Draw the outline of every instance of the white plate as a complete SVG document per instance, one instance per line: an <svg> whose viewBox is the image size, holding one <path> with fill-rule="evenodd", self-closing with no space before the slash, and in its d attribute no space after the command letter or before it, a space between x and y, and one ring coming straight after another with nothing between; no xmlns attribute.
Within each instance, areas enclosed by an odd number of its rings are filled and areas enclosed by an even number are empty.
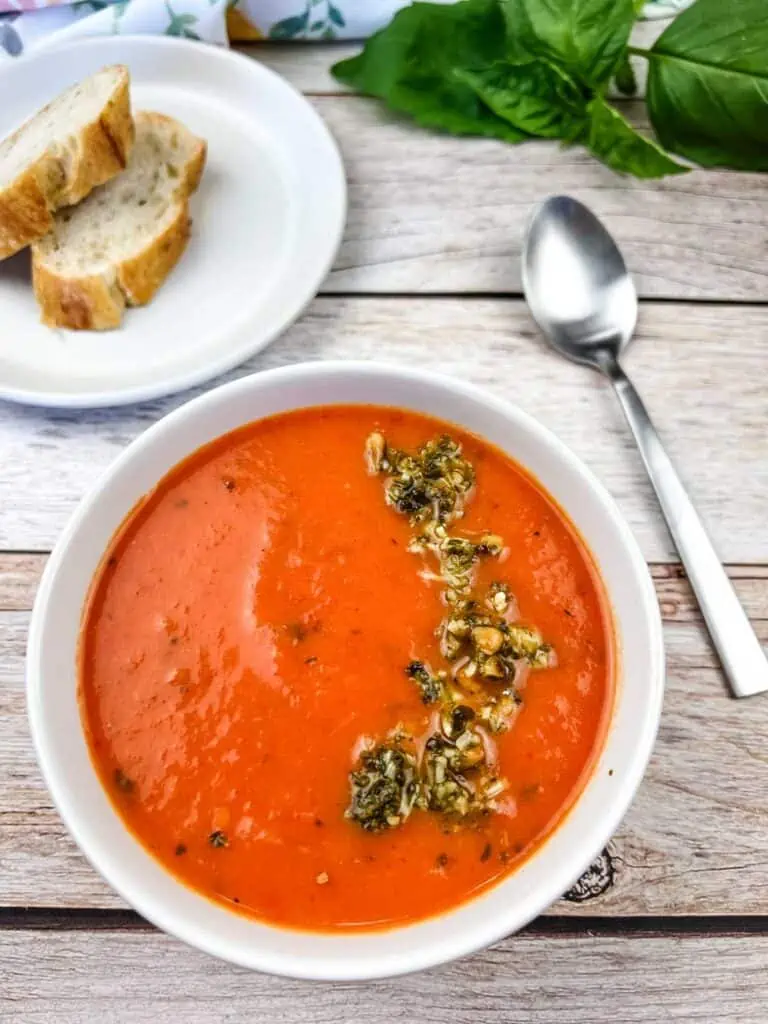
<svg viewBox="0 0 768 1024"><path fill-rule="evenodd" d="M32 404L73 407L93 407L141 401L190 387L232 368L267 345L299 314L320 286L335 256L345 219L346 191L343 166L331 134L306 100L279 77L256 62L232 52L184 40L139 36L86 39L11 63L0 70L0 138L66 87L105 65L124 62L131 71L134 109L154 109L177 117L208 142L208 167L192 204L193 232L187 251L152 303L142 309L128 309L121 328L110 332L73 332L42 327L29 280L29 256L24 253L0 264L0 397Z"/></svg>

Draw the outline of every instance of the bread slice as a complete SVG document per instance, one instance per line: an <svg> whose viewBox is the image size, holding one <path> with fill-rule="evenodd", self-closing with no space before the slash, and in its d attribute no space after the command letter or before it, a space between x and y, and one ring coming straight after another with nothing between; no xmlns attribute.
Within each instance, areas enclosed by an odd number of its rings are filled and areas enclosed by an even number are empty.
<svg viewBox="0 0 768 1024"><path fill-rule="evenodd" d="M40 111L0 144L0 260L8 257L46 234L51 228L53 211L78 202L95 187L109 180L126 166L133 142L133 123L130 107L128 68L116 65L103 69L82 82L71 87Z"/></svg>
<svg viewBox="0 0 768 1024"><path fill-rule="evenodd" d="M173 119L157 113L139 112L135 116L136 139L126 172L92 192L80 205L58 212L52 232L33 246L32 270L34 287L45 324L76 329L109 329L119 325L126 305L142 305L148 303L183 253L189 237L188 197L198 186L206 157L206 144Z"/></svg>

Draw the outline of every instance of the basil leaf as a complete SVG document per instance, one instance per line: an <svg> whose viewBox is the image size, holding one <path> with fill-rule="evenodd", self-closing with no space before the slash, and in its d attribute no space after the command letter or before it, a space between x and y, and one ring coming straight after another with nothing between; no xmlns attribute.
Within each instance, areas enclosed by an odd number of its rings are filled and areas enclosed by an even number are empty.
<svg viewBox="0 0 768 1024"><path fill-rule="evenodd" d="M495 64L486 70L457 72L462 80L471 86L492 111L518 129L536 137L552 139L573 139L582 131L586 116L586 103L579 89L567 75L556 67L542 60L535 60L523 65Z"/></svg>
<svg viewBox="0 0 768 1024"><path fill-rule="evenodd" d="M380 98L392 109L409 115L424 126L457 134L480 135L515 142L536 137L582 143L613 170L649 179L688 170L668 156L658 144L640 134L601 96L611 78L617 75L627 89L633 85L626 42L636 14L637 0L465 0L454 4L415 3L397 13L390 25L369 39L360 55L333 66L335 77L363 93ZM744 7L758 0L732 0ZM696 6L713 4L717 0L699 0Z"/></svg>
<svg viewBox="0 0 768 1024"><path fill-rule="evenodd" d="M649 62L647 103L652 123L661 142L666 148L705 166L725 166L746 170L768 170L768 17L765 0L698 0L691 7L681 13L664 32L647 55Z"/></svg>
<svg viewBox="0 0 768 1024"><path fill-rule="evenodd" d="M634 96L637 92L637 79L628 53L626 53L617 67L615 72L614 81L617 89L623 95L629 97Z"/></svg>
<svg viewBox="0 0 768 1024"><path fill-rule="evenodd" d="M392 109L409 115L422 125L458 134L489 136L512 142L520 141L528 136L496 116L458 72L465 69L486 67L503 58L505 51L505 22L497 0L466 0L455 4L416 3L399 11L389 25L369 39L360 55L333 65L332 72L337 79L363 93L385 100Z"/></svg>
<svg viewBox="0 0 768 1024"><path fill-rule="evenodd" d="M518 60L523 52L550 59L562 65L565 71L586 85L594 87L608 82L621 62L636 15L634 0L502 0L510 44L509 55Z"/></svg>
<svg viewBox="0 0 768 1024"><path fill-rule="evenodd" d="M621 114L601 97L596 97L589 105L589 124L581 140L590 151L608 166L618 173L628 173L640 178L658 178L666 175L686 173L689 169L671 159L656 143L637 132Z"/></svg>

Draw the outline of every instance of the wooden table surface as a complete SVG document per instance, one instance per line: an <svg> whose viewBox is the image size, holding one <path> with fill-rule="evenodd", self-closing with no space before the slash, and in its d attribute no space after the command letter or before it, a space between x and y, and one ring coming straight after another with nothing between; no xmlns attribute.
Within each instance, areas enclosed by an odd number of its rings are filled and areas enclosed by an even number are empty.
<svg viewBox="0 0 768 1024"><path fill-rule="evenodd" d="M349 180L350 217L334 269L302 319L264 353L230 376L305 359L379 358L459 375L519 404L556 432L604 480L631 525L650 564L664 617L668 679L662 724L652 763L627 819L583 884L522 933L459 963L395 981L364 985L305 984L248 973L207 957L156 931L126 907L85 862L54 811L36 765L26 722L23 683L25 636L36 585L50 548L79 499L128 442L188 395L114 411L52 412L6 405L0 407L0 1018L24 1024L119 1021L159 1024L223 1021L508 1024L688 1021L766 1024L768 1012L768 698L732 700L610 388L590 372L559 360L541 345L520 297L520 233L533 204L551 192L573 193L602 215L625 251L642 299L637 340L627 362L764 643L768 638L768 190L765 177L701 171L656 184L620 179L581 152L543 143L512 147L489 141L438 137L399 122L365 99L338 90L326 70L347 48L267 46L250 50L304 90L341 145Z"/></svg>

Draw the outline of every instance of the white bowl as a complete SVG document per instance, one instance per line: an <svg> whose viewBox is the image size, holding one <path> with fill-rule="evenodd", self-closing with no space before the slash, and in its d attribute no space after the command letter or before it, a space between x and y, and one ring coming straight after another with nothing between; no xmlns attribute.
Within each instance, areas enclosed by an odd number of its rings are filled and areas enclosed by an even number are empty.
<svg viewBox="0 0 768 1024"><path fill-rule="evenodd" d="M518 409L467 384L430 373L367 363L304 363L240 379L194 399L150 428L124 451L77 510L48 562L35 603L28 644L27 688L30 723L40 765L57 808L79 846L98 871L144 918L194 946L242 966L297 977L332 980L370 979L425 968L481 948L520 928L558 898L593 860L616 829L640 783L655 738L663 697L663 650L660 614L647 567L634 539L611 498L591 473L554 435ZM217 905L176 881L126 830L101 786L89 756L77 701L76 652L81 614L88 587L109 540L132 506L184 457L211 440L254 419L287 410L331 403L377 403L417 410L460 424L503 449L532 473L571 517L597 562L613 610L619 665L612 720L590 779L562 824L516 872L472 901L438 917L392 930L344 935L301 932L261 924Z"/></svg>

